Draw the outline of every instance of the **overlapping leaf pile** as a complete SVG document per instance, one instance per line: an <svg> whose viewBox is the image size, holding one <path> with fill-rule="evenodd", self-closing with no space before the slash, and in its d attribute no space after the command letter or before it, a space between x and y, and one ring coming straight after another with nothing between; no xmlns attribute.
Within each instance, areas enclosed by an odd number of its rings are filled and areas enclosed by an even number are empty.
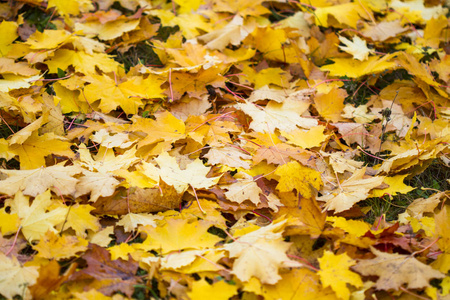
<svg viewBox="0 0 450 300"><path fill-rule="evenodd" d="M403 297L440 298L450 296L450 208L445 190L414 201L396 222L386 222L381 215L372 225L362 220L372 207L361 205L366 199L380 197L385 199L413 190L403 181L424 171L433 160L449 165L449 117L450 53L448 10L437 1L333 1L191 0L187 1L31 0L0 3L0 97L2 130L9 130L0 141L1 170L0 253L0 294L6 298L67 299L154 298L171 299L269 299L379 299ZM138 55L144 48L154 65L143 65Z"/></svg>

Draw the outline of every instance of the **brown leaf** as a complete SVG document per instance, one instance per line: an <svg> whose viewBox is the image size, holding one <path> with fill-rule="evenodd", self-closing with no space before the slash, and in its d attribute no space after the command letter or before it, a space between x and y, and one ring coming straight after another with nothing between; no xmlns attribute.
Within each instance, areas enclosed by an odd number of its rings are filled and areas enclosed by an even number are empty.
<svg viewBox="0 0 450 300"><path fill-rule="evenodd" d="M52 260L46 265L41 265L39 272L39 276L36 283L30 287L30 291L34 299L46 299L49 294L53 291L57 290L64 281L65 281L76 271L77 265L76 263L72 263L69 268L65 271L63 275L60 275L60 271L61 267L56 260Z"/></svg>
<svg viewBox="0 0 450 300"><path fill-rule="evenodd" d="M178 208L181 202L182 195L177 193L174 187L166 184L165 182L161 181L159 187L146 189L138 188L132 188L127 191L123 190L119 191L113 197L103 198L101 197L92 205L97 208L92 213L101 214L123 215L130 212L137 213L143 213L163 211Z"/></svg>
<svg viewBox="0 0 450 300"><path fill-rule="evenodd" d="M422 288L430 286L429 281L434 278L444 278L445 275L429 266L424 264L411 255L404 255L393 253L385 253L372 248L372 252L376 255L376 258L367 260L361 260L353 269L361 274L366 276L375 275L379 277L376 283L375 288L383 290L398 290L405 284L408 289Z"/></svg>
<svg viewBox="0 0 450 300"><path fill-rule="evenodd" d="M105 295L110 296L117 291L124 293L130 298L133 293L134 289L133 285L138 284L141 280L135 275L139 264L130 257L127 262L121 259L111 260L111 254L105 249L95 244L89 244L89 250L82 257L87 263L88 267L77 272L70 277L71 282L72 281L87 279L94 279L93 285L97 287L100 286L97 290ZM86 285L85 290L90 289Z"/></svg>

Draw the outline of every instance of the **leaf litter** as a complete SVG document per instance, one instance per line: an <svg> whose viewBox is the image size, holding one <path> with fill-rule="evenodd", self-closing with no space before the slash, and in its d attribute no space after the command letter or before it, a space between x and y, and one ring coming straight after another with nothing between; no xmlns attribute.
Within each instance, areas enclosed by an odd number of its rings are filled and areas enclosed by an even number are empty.
<svg viewBox="0 0 450 300"><path fill-rule="evenodd" d="M37 0L0 3L0 113L1 121L0 156L0 215L1 247L0 295L7 298L38 299L204 299L214 293L218 299L373 299L397 298L442 299L450 296L449 204L446 177L433 189L407 184L434 163L448 169L450 141L448 8L439 1L287 1L179 1ZM390 218L373 203L388 203L391 208L399 196L422 191L402 206L403 213ZM371 214L377 216L373 222L366 217Z"/></svg>

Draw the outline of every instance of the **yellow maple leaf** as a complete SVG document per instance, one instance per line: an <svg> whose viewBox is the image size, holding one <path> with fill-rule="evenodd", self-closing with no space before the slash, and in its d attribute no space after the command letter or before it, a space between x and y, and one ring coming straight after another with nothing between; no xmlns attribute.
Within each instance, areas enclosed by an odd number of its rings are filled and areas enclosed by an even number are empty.
<svg viewBox="0 0 450 300"><path fill-rule="evenodd" d="M42 32L38 31L34 32L27 40L25 44L30 46L30 49L35 50L52 49L57 48L70 40L71 36L69 32L65 30L49 30L47 29Z"/></svg>
<svg viewBox="0 0 450 300"><path fill-rule="evenodd" d="M55 259L57 260L66 259L77 255L78 252L82 252L87 251L88 241L81 238L69 235L64 235L60 236L49 230L40 240L38 244L32 247L38 252L35 256L50 259Z"/></svg>
<svg viewBox="0 0 450 300"><path fill-rule="evenodd" d="M106 174L122 168L125 169L139 161L139 159L136 155L136 146L116 156L113 149L104 147L99 147L97 155L92 158L91 154L84 144L80 144L78 151L81 159L76 161L76 164L83 166L87 168L91 171L95 171ZM107 185L111 184L113 180L109 180L104 176L94 174L86 173L88 178L90 176L94 177L98 176L100 182L103 181ZM88 190L88 183L84 190Z"/></svg>
<svg viewBox="0 0 450 300"><path fill-rule="evenodd" d="M97 67L101 70L105 72L118 72L119 64L115 61L108 55L104 53L95 53L89 54L85 52L80 51L76 51L68 49L59 49L55 51L54 56L45 61L49 69L49 73L57 73L58 69L66 70L71 64L76 70L85 74L95 74L95 68Z"/></svg>
<svg viewBox="0 0 450 300"><path fill-rule="evenodd" d="M188 136L194 140L202 145L208 144L213 147L222 147L226 144L234 144L230 137L230 132L239 132L238 128L234 122L221 120L219 119L220 115L198 116L191 116L186 120L186 132Z"/></svg>
<svg viewBox="0 0 450 300"><path fill-rule="evenodd" d="M0 57L6 56L10 50L11 50L13 41L18 37L17 30L19 25L15 22L10 22L3 20L0 24L0 32L2 32L2 34L0 38Z"/></svg>
<svg viewBox="0 0 450 300"><path fill-rule="evenodd" d="M287 72L280 68L266 68L258 72L251 66L245 65L243 69L243 73L247 74L245 80L253 84L255 89L259 89L265 86L276 86L284 88L290 88L289 83L291 76Z"/></svg>
<svg viewBox="0 0 450 300"><path fill-rule="evenodd" d="M433 263L432 266L442 272L447 273L450 269L450 223L450 205L445 205L441 211L435 215L435 235L439 238L438 243L442 252Z"/></svg>
<svg viewBox="0 0 450 300"><path fill-rule="evenodd" d="M350 209L354 204L367 198L369 195L370 190L378 186L383 182L384 178L383 176L378 176L367 178L363 178L365 173L366 168L362 168L362 169L355 171L351 177L338 184L333 191L330 192L317 198L317 200L326 202L325 207L326 210L333 210L337 213Z"/></svg>
<svg viewBox="0 0 450 300"><path fill-rule="evenodd" d="M203 32L210 32L213 28L212 24L209 23L206 18L200 14L189 14L187 13L175 15L171 11L162 9L156 10L156 9L151 11L151 14L159 18L163 26L174 26L178 25L183 34L186 39L192 39L198 36Z"/></svg>
<svg viewBox="0 0 450 300"><path fill-rule="evenodd" d="M356 287L361 287L363 283L360 276L356 273L351 271L349 268L357 263L345 253L337 255L330 251L325 251L322 257L318 259L320 265L320 269L318 272L323 286L326 287L330 286L339 298L345 300L350 299L350 291L346 284L350 284Z"/></svg>
<svg viewBox="0 0 450 300"><path fill-rule="evenodd" d="M224 245L222 248L228 251L231 258L236 258L233 264L233 273L242 281L247 282L253 277L257 278L263 283L274 284L282 278L278 273L278 269L283 266L286 267L298 267L302 265L294 261L290 260L286 253L291 244L283 241L282 231L287 221L280 221L241 236L232 243Z"/></svg>
<svg viewBox="0 0 450 300"><path fill-rule="evenodd" d="M89 78L90 84L84 88L84 94L88 102L92 103L97 100L100 100L99 108L103 113L108 113L120 106L126 114L136 114L139 108L143 106L142 98L154 98L161 97L160 89L157 81L149 81L143 82L142 77L129 77L125 82L117 82L116 79L105 75L102 76L94 75ZM154 89L152 94L147 94L148 88L145 84L151 84Z"/></svg>
<svg viewBox="0 0 450 300"><path fill-rule="evenodd" d="M14 200L8 202L11 208L11 212L15 213L19 216L20 220L21 231L27 240L32 241L38 240L48 231L57 232L54 226L64 222L67 215L68 208L60 206L49 211L49 207L52 203L50 190L49 190L39 195L30 203L29 197L23 195L20 191L16 193Z"/></svg>
<svg viewBox="0 0 450 300"><path fill-rule="evenodd" d="M91 1L87 0L49 0L48 3L48 8L55 7L56 7L57 11L62 15L71 15L75 16L81 13L85 13L90 11L90 10L94 9L94 6Z"/></svg>
<svg viewBox="0 0 450 300"><path fill-rule="evenodd" d="M314 119L302 117L297 113L297 109L304 106L293 101L286 101L282 103L278 103L274 101L270 101L264 109L261 108L252 103L247 102L238 104L238 106L243 112L251 117L252 121L250 124L250 128L258 132L264 132L273 133L276 128L286 132L290 132L300 127L307 129L318 125L318 121Z"/></svg>
<svg viewBox="0 0 450 300"><path fill-rule="evenodd" d="M0 57L0 74L11 74L25 76L31 76L36 75L40 73L37 69L31 68L27 63L23 62L17 62L13 59L2 57Z"/></svg>
<svg viewBox="0 0 450 300"><path fill-rule="evenodd" d="M431 19L439 17L440 15L444 15L448 10L442 7L442 5L426 6L423 0L415 0L404 2L397 0L393 0L389 5L395 12L399 12L397 14L391 13L387 20L400 18L403 24L408 23L413 23L424 24Z"/></svg>
<svg viewBox="0 0 450 300"><path fill-rule="evenodd" d="M323 185L321 177L320 172L300 164L296 161L293 161L286 164L280 166L276 169L275 174L280 176L279 182L276 188L282 192L290 192L296 189L298 194L305 198L312 198L316 192L313 190L319 190L322 185Z"/></svg>
<svg viewBox="0 0 450 300"><path fill-rule="evenodd" d="M224 267L217 263L220 259L224 258L225 254L224 251L220 251L216 250L212 251L207 250L202 252L204 253L197 254L195 260L191 261L193 262L178 269L179 273L190 274L201 272L216 272L224 269ZM188 252L194 252L193 250ZM214 261L214 264L210 263Z"/></svg>
<svg viewBox="0 0 450 300"><path fill-rule="evenodd" d="M55 165L45 168L41 168L29 170L1 170L0 173L7 177L0 181L0 189L4 194L13 195L20 191L25 195L36 197L38 195L43 193L48 189L52 189L56 194L67 195L73 194L76 190L77 180L73 176L82 172L81 167L71 166L66 167L59 165Z"/></svg>
<svg viewBox="0 0 450 300"><path fill-rule="evenodd" d="M362 32L364 36L369 37L374 41L384 41L388 39L396 36L399 34L408 30L407 27L402 27L399 20L392 21L384 21L369 25L370 24L365 24L365 28Z"/></svg>
<svg viewBox="0 0 450 300"><path fill-rule="evenodd" d="M220 0L214 2L214 10L222 12L228 12L232 14L232 15L237 14L244 17L247 16L257 16L265 14L270 13L270 12L266 7L262 5L263 0Z"/></svg>
<svg viewBox="0 0 450 300"><path fill-rule="evenodd" d="M137 29L140 22L140 19L129 19L125 17L120 17L116 19L105 23L97 20L84 22L85 23L77 22L75 25L75 31L82 31L86 35L97 35L100 40L104 40L106 41L115 39L130 31Z"/></svg>
<svg viewBox="0 0 450 300"><path fill-rule="evenodd" d="M389 195L389 197L394 196L398 194L405 194L415 189L415 188L407 185L403 183L404 179L410 174L407 174L403 175L398 175L391 177L387 177L386 176L382 183L385 183L389 185L389 187L385 189L375 189L371 191L370 197L381 197L385 195Z"/></svg>
<svg viewBox="0 0 450 300"><path fill-rule="evenodd" d="M136 250L133 246L126 243L120 243L119 245L115 245L111 247L108 248L109 253L110 252L112 261L113 260L120 259L127 261L129 257L129 254L133 254Z"/></svg>
<svg viewBox="0 0 450 300"><path fill-rule="evenodd" d="M328 216L326 220L333 223L333 226L336 227L340 228L351 234L356 236L359 237L363 236L366 232L370 230L371 226L367 223L363 221L355 220L348 220L342 217Z"/></svg>
<svg viewBox="0 0 450 300"><path fill-rule="evenodd" d="M314 11L315 21L316 25L326 27L333 25L342 28L342 24L350 25L349 26L356 29L358 20L362 17L368 19L373 19L372 13L367 10L359 3L346 3L324 7L319 7ZM330 16L334 17L339 23L333 22L330 17Z"/></svg>
<svg viewBox="0 0 450 300"><path fill-rule="evenodd" d="M72 205L66 219L65 227L64 229L68 228L72 228L75 232L78 237L86 238L87 236L86 230L94 231L98 231L101 227L101 226L97 217L93 216L90 212L95 209L95 208L90 205L78 204Z"/></svg>
<svg viewBox="0 0 450 300"><path fill-rule="evenodd" d="M334 58L333 60L334 64L326 65L322 66L321 70L330 72L329 75L339 77L346 76L352 78L358 78L369 74L378 73L382 72L386 70L390 70L398 68L397 64L395 62L389 61L394 55L386 55L381 58L377 56L372 56L363 62L355 60L352 58Z"/></svg>
<svg viewBox="0 0 450 300"><path fill-rule="evenodd" d="M123 217L122 218L117 224L119 226L123 226L125 231L126 232L130 232L137 229L139 225L156 227L157 223L156 224L156 220L160 220L164 217L150 214L143 214L129 213Z"/></svg>
<svg viewBox="0 0 450 300"><path fill-rule="evenodd" d="M159 176L166 183L173 186L178 193L182 193L190 187L198 189L208 188L216 184L220 177L215 177L209 178L205 176L210 172L210 168L204 166L201 160L197 159L191 163L187 164L185 169L180 169L175 157L170 156L168 153L164 152L155 159L159 166L156 171L155 175ZM159 182L159 179L155 181Z"/></svg>
<svg viewBox="0 0 450 300"><path fill-rule="evenodd" d="M187 293L191 299L206 299L215 294L214 298L220 300L227 300L238 292L238 285L233 285L222 280L221 281L213 282L212 284L208 283L205 279L203 279L194 282L192 286L191 291Z"/></svg>
<svg viewBox="0 0 450 300"><path fill-rule="evenodd" d="M94 202L101 196L106 197L113 195L115 188L121 183L116 179L111 174L103 172L91 172L87 170L82 170L84 176L79 178L76 187L75 197L78 197L82 195L90 194L90 198L89 201Z"/></svg>
<svg viewBox="0 0 450 300"><path fill-rule="evenodd" d="M234 147L228 146L223 147L215 147L209 150L208 152L204 157L208 158L208 163L212 165L222 164L229 167L236 168L250 169L250 165L246 160L252 159L252 156Z"/></svg>
<svg viewBox="0 0 450 300"><path fill-rule="evenodd" d="M289 144L293 144L300 147L305 148L303 149L317 147L321 145L325 140L327 136L323 134L325 128L322 124L311 128L308 130L297 129L288 133L281 131L281 135L287 138Z"/></svg>
<svg viewBox="0 0 450 300"><path fill-rule="evenodd" d="M17 232L18 228L19 228L20 220L17 214L15 213L7 213L6 211L6 207L3 207L0 211L0 224L1 234L4 236L12 234L16 232Z"/></svg>
<svg viewBox="0 0 450 300"><path fill-rule="evenodd" d="M294 299L311 300L324 299L335 300L339 299L335 294L331 288L323 288L319 280L320 279L318 275L312 271L306 268L302 268L298 269L293 269L288 272L281 273L282 279L274 285L263 284L265 285L255 284L255 280L252 281L252 286L246 285L244 290L253 292L258 295L260 295L269 300L288 299Z"/></svg>
<svg viewBox="0 0 450 300"><path fill-rule="evenodd" d="M24 89L29 88L32 86L34 82L40 79L42 75L28 76L23 76L11 74L4 74L2 75L3 79L0 79L0 92L8 92L12 90L24 88Z"/></svg>
<svg viewBox="0 0 450 300"><path fill-rule="evenodd" d="M168 219L165 225L156 227L151 226L141 227L140 232L143 232L147 234L147 238L141 245L137 245L138 249L148 250L155 250L160 251L164 254L174 251L186 249L203 249L212 247L222 239L207 232L211 224L210 222L201 220L189 223L187 219Z"/></svg>
<svg viewBox="0 0 450 300"><path fill-rule="evenodd" d="M136 132L141 132L148 135L138 141L138 147L141 147L153 145L154 143L163 141L172 143L176 141L185 137L185 131L186 131L184 122L176 117L168 111L164 111L155 115L155 120L148 118L138 118L134 119L132 124L128 130Z"/></svg>
<svg viewBox="0 0 450 300"><path fill-rule="evenodd" d="M252 177L244 173L238 173L233 176L239 181L228 185L220 187L228 190L224 193L228 200L229 200L240 204L247 200L248 200L254 204L257 205L261 203L261 195L265 195L261 189L253 179ZM271 208L275 211L277 211L279 206L283 206L279 199L276 195L270 194L272 195L267 195L268 205Z"/></svg>
<svg viewBox="0 0 450 300"><path fill-rule="evenodd" d="M197 38L206 43L206 48L214 50L223 50L229 43L235 46L239 45L256 26L256 22L252 19L246 20L244 23L244 19L240 16L236 15L226 26L220 29L215 30L208 33Z"/></svg>
<svg viewBox="0 0 450 300"><path fill-rule="evenodd" d="M45 165L45 157L52 154L70 157L73 157L73 153L70 149L71 144L53 133L49 133L39 136L36 130L31 136L21 143L14 143L10 144L9 149L10 151L19 157L21 169L33 169L41 167ZM52 148L49 148L48 144L52 144Z"/></svg>
<svg viewBox="0 0 450 300"><path fill-rule="evenodd" d="M0 252L0 265L2 266L0 272L0 294L9 299L13 299L14 296L18 295L26 299L30 299L31 295L28 286L32 285L36 282L39 275L38 268L37 266L22 266L19 262L16 257L9 258L4 254Z"/></svg>

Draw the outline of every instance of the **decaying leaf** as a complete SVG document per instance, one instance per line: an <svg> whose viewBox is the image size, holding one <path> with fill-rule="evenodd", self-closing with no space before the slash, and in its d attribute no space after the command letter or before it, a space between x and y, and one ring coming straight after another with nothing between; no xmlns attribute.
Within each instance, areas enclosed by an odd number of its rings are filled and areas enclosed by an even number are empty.
<svg viewBox="0 0 450 300"><path fill-rule="evenodd" d="M407 288L413 289L426 287L430 285L429 281L434 278L444 278L445 275L429 266L422 263L412 256L393 253L385 253L372 248L372 252L377 256L373 259L359 261L353 268L356 271L363 275L375 275L379 277L375 285L377 289L390 290L392 289L397 290L405 284Z"/></svg>

